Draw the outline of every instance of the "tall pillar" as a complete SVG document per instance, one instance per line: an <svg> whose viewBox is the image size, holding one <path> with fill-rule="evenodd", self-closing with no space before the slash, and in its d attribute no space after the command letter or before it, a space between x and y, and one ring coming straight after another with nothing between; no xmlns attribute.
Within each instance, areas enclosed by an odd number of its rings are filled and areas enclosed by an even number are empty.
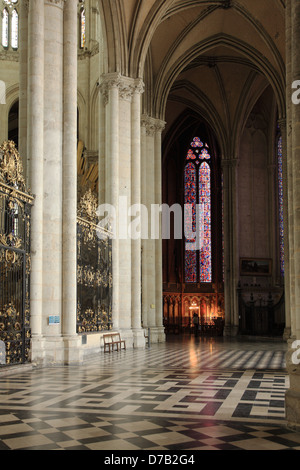
<svg viewBox="0 0 300 470"><path fill-rule="evenodd" d="M78 338L76 332L77 299L76 294L77 280L77 216L76 212L77 194L77 160L76 156L77 132L77 0L29 0L28 42L28 128L27 137L30 172L29 184L35 196L32 212L31 268L31 308L32 358L33 362L78 362L79 358Z"/></svg>
<svg viewBox="0 0 300 470"><path fill-rule="evenodd" d="M147 272L147 255L148 233L148 218L147 220L147 228L144 224L142 235L141 246L141 294L142 324L144 328L148 327L148 303ZM147 157L146 146L147 136L146 121L144 116L141 120L141 200L143 207L147 207L147 190L146 192L147 184Z"/></svg>
<svg viewBox="0 0 300 470"><path fill-rule="evenodd" d="M77 0L66 0L64 10L63 76L63 145L62 168L62 203L63 211L62 215L63 231L62 246L63 250L62 259L62 331L65 341L65 361L69 362L75 358L73 353L80 351L75 346L78 341L76 329L77 315Z"/></svg>
<svg viewBox="0 0 300 470"><path fill-rule="evenodd" d="M157 341L159 342L165 340L163 321L163 287L162 264L162 215L160 210L159 212L160 223L159 226L158 237L155 241L155 305L156 319L155 317ZM162 201L162 148L161 135L166 123L157 119L155 123L155 134L154 138L155 154L155 202L158 207L161 207Z"/></svg>
<svg viewBox="0 0 300 470"><path fill-rule="evenodd" d="M106 190L106 172L105 149L106 145L105 126L105 104L103 95L100 90L99 97L99 106L98 110L99 114L99 141L98 146L99 150L98 159L98 204L104 204L106 199L105 188Z"/></svg>
<svg viewBox="0 0 300 470"><path fill-rule="evenodd" d="M143 215L141 205L141 192L142 188L141 181L141 95L144 90L144 84L139 80L135 80L133 84L131 112L131 151L132 155L131 160L131 201L132 207L137 210L142 224L143 222ZM131 236L131 298L132 305L131 310L132 319L133 339L135 347L145 347L145 340L143 332L141 329L142 321L142 315L141 306L142 300L141 296L142 290L142 283L141 263L142 255L141 251L142 245L141 236L142 227L140 224L140 236ZM137 215L135 210L133 215Z"/></svg>
<svg viewBox="0 0 300 470"><path fill-rule="evenodd" d="M289 254L290 250L289 243L288 208L288 191L287 182L288 178L287 171L287 163L288 155L287 142L286 119L280 119L278 123L280 128L282 140L282 170L283 192L283 196L284 212L283 216L284 220L284 277L285 299L285 326L284 335L283 335L286 340L290 337L291 331L291 297L290 274L290 265Z"/></svg>
<svg viewBox="0 0 300 470"><path fill-rule="evenodd" d="M118 219L119 180L119 88L119 74L113 73L103 76L100 86L100 90L103 95L103 103L105 107L105 133L106 137L105 148L105 177L106 181L105 194L106 204L111 205L115 212L115 223L112 228L114 235L112 242L112 264L113 286L112 315L113 329L119 329L119 242Z"/></svg>
<svg viewBox="0 0 300 470"><path fill-rule="evenodd" d="M143 84L140 80L122 76L117 73L102 75L100 87L105 112L101 113L102 119L102 128L105 121L105 178L106 182L105 195L105 201L114 216L112 249L113 299L113 329L120 330L127 343L139 347L144 347L145 341L141 325L141 238L130 232L132 218L137 215L128 211L141 205L141 131L140 124L141 94L143 90Z"/></svg>
<svg viewBox="0 0 300 470"><path fill-rule="evenodd" d="M234 159L222 160L223 176L223 200L224 234L224 291L225 313L225 319L224 336L235 336L238 332L239 323L237 291L238 277L238 262L237 253L238 253L236 228L237 224L237 210L236 206L237 194L236 180L237 164L237 160Z"/></svg>
<svg viewBox="0 0 300 470"><path fill-rule="evenodd" d="M47 342L47 360L62 360L63 348L61 335L62 327L62 156L63 134L63 10L64 4L63 0L45 0L44 47L45 54L44 71L44 162L43 181L44 188L43 199L43 317L42 322L43 332ZM53 324L50 320L54 316L60 320Z"/></svg>
<svg viewBox="0 0 300 470"><path fill-rule="evenodd" d="M133 333L131 329L132 315L132 278L131 274L133 269L132 265L131 240L128 232L129 220L128 213L131 206L132 183L131 176L132 169L131 164L132 142L131 143L132 132L132 85L133 83L131 78L121 76L119 83L119 183L119 205L118 209L119 215L118 221L119 225L119 300L119 325L123 336L129 344L133 344Z"/></svg>
<svg viewBox="0 0 300 470"><path fill-rule="evenodd" d="M155 203L155 148L154 144L155 126L155 119L143 114L142 119L142 126L146 128L143 134L145 138L142 144L142 148L143 170L145 179L143 183L145 187L144 199L143 203L147 209L148 215L148 233L145 234L146 238L143 243L143 257L142 262L143 280L143 284L142 288L144 293L143 300L147 302L143 307L146 313L143 317L143 326L150 329L154 333L156 325L155 308L156 297L155 278L155 240L152 233L151 212ZM151 340L155 341L155 336L151 335Z"/></svg>
<svg viewBox="0 0 300 470"><path fill-rule="evenodd" d="M28 17L29 5L27 1L20 2L19 13L19 124L18 122L19 130L19 152L22 158L25 179L28 185L29 171L27 157L27 98L28 76Z"/></svg>
<svg viewBox="0 0 300 470"><path fill-rule="evenodd" d="M44 131L43 125L44 117L44 3L39 0L30 0L29 5L28 32L28 114L27 119L28 123L27 136L29 167L29 184L35 197L34 205L32 209L31 220L31 275L30 298L31 324L32 344L31 348L33 357L43 358L42 345L43 280L43 177L44 143L43 139Z"/></svg>
<svg viewBox="0 0 300 470"><path fill-rule="evenodd" d="M290 251L291 275L291 287L293 307L293 311L291 314L291 338L289 342L289 348L286 359L290 382L290 387L286 394L286 415L288 426L293 429L300 430L300 318L300 106L295 104L291 109L291 114L292 136L288 135L288 142L291 143L291 152L288 159L288 165L289 185L290 183L290 174L292 179L291 209L289 209L289 220L290 238L292 241L292 254ZM289 26L289 21L291 21L291 35L287 32L287 39L291 37L291 77L287 76L288 81L292 76L292 81L300 79L300 52L299 48L300 34L300 4L298 0L291 0L287 5L287 18L286 25ZM287 93L287 102L291 99L290 93ZM292 87L292 82L287 82L287 86Z"/></svg>
<svg viewBox="0 0 300 470"><path fill-rule="evenodd" d="M166 123L143 114L142 119L143 138L142 145L142 184L145 189L142 194L143 204L147 207L148 215L148 238L143 240L142 247L142 303L143 325L151 330L150 337L152 342L165 341L163 325L162 301L162 251L161 228L161 215L159 212L159 227L157 227L157 217L161 204L161 133Z"/></svg>

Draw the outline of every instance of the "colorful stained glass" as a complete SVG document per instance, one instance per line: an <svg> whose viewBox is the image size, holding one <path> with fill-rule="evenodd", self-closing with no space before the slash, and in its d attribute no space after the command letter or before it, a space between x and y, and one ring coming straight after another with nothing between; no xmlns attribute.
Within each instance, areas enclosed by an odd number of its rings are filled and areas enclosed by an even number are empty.
<svg viewBox="0 0 300 470"><path fill-rule="evenodd" d="M195 137L192 142L191 145L191 147L203 147L203 144L200 138L199 137Z"/></svg>
<svg viewBox="0 0 300 470"><path fill-rule="evenodd" d="M85 47L86 35L86 20L85 9L82 7L80 11L80 47L83 48Z"/></svg>
<svg viewBox="0 0 300 470"><path fill-rule="evenodd" d="M185 260L185 282L188 283L193 283L197 282L197 252L193 250L189 250L189 247L187 243L186 245Z"/></svg>
<svg viewBox="0 0 300 470"><path fill-rule="evenodd" d="M196 169L193 163L189 162L185 167L185 174L184 178L185 190L184 196L185 204L184 222L185 226L185 238L186 236L185 249L186 253L185 260L185 282L196 282L197 278L197 261L195 247L195 240L194 235L196 232L196 214L197 192L197 174Z"/></svg>
<svg viewBox="0 0 300 470"><path fill-rule="evenodd" d="M203 159L208 159L206 160L210 159L210 156L207 150L205 149L204 148L201 152L201 154L200 158Z"/></svg>
<svg viewBox="0 0 300 470"><path fill-rule="evenodd" d="M282 136L278 140L277 150L278 170L278 186L279 208L279 234L280 256L280 267L281 275L284 276L284 227L283 204L283 165L282 142Z"/></svg>
<svg viewBox="0 0 300 470"><path fill-rule="evenodd" d="M184 178L184 185L185 219L184 217L185 229L185 282L212 282L212 261L211 238L211 170L208 160L211 158L207 150L208 144L200 152L200 149L205 146L199 137L195 137L192 142L186 156L187 163L185 167ZM208 161L203 162L204 159Z"/></svg>
<svg viewBox="0 0 300 470"><path fill-rule="evenodd" d="M190 148L187 153L187 160L192 159L192 160L196 159L196 155L194 153Z"/></svg>
<svg viewBox="0 0 300 470"><path fill-rule="evenodd" d="M201 164L199 171L199 209L200 246L200 282L211 282L212 279L211 274L211 181L211 172L209 164L205 162Z"/></svg>

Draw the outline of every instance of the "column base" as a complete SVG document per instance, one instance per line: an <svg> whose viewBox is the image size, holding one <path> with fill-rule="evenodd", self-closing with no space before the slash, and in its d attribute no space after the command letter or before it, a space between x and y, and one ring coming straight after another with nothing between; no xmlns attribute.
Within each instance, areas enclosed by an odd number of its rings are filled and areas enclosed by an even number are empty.
<svg viewBox="0 0 300 470"><path fill-rule="evenodd" d="M126 341L126 349L130 349L134 347L134 336L133 331L132 329L124 328L116 329L114 327L112 331L115 331L120 333L121 339Z"/></svg>
<svg viewBox="0 0 300 470"><path fill-rule="evenodd" d="M230 337L236 337L238 334L239 327L234 325L225 325L224 328L223 332L223 336Z"/></svg>
<svg viewBox="0 0 300 470"><path fill-rule="evenodd" d="M291 329L289 326L287 329L287 326L284 330L283 335L283 339L284 341L288 341L290 339L291 335Z"/></svg>
<svg viewBox="0 0 300 470"><path fill-rule="evenodd" d="M288 342L288 350L286 356L287 372L288 370L289 376L290 386L286 393L285 398L286 417L288 429L289 428L296 431L300 431L300 340L295 340L290 339Z"/></svg>
<svg viewBox="0 0 300 470"><path fill-rule="evenodd" d="M45 342L43 337L41 336L32 336L31 340L30 355L29 360L36 365L43 365L45 360L45 348L44 344Z"/></svg>
<svg viewBox="0 0 300 470"><path fill-rule="evenodd" d="M82 339L77 335L73 335L75 336L67 336L63 337L64 349L64 364L78 364L83 362L83 360Z"/></svg>
<svg viewBox="0 0 300 470"><path fill-rule="evenodd" d="M136 348L140 348L145 349L146 342L145 333L144 329L140 328L135 329L135 328L132 329L133 337L133 347Z"/></svg>
<svg viewBox="0 0 300 470"><path fill-rule="evenodd" d="M285 399L286 419L287 423L287 427L292 430L298 432L300 431L300 392L298 392L291 390L286 391ZM300 380L299 378L299 382L300 384Z"/></svg>
<svg viewBox="0 0 300 470"><path fill-rule="evenodd" d="M69 337L52 336L36 337L32 336L31 343L31 362L36 365L44 366L54 364L77 364L82 362L82 355L81 340L77 335Z"/></svg>
<svg viewBox="0 0 300 470"><path fill-rule="evenodd" d="M165 342L166 340L165 330L163 326L159 326L161 327L149 327L148 332L149 330L150 335L149 342L152 343L156 343Z"/></svg>

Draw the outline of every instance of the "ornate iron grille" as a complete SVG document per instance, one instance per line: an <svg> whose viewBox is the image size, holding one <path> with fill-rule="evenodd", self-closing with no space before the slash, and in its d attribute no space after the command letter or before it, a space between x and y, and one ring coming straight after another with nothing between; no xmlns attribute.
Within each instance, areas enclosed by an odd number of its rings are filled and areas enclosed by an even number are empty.
<svg viewBox="0 0 300 470"><path fill-rule="evenodd" d="M33 198L26 189L25 182L22 175L22 167L20 158L13 141L6 141L0 148L0 366L28 362L30 351L30 311L29 307L30 289L30 215Z"/></svg>
<svg viewBox="0 0 300 470"><path fill-rule="evenodd" d="M285 311L284 292L275 292L275 299L270 291L268 295L265 291L259 292L249 292L247 288L243 291L239 284L238 290L239 314L240 321L239 328L241 334L250 335L279 337L283 335L285 324Z"/></svg>
<svg viewBox="0 0 300 470"><path fill-rule="evenodd" d="M78 210L77 225L77 332L81 333L94 332L111 329L112 325L112 250L111 239L108 232L102 229L97 226L97 201L90 190L81 198Z"/></svg>

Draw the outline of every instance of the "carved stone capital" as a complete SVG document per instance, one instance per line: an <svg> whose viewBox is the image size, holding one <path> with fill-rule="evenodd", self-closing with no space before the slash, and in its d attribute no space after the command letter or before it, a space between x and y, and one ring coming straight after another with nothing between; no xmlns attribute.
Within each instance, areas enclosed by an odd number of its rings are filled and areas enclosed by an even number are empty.
<svg viewBox="0 0 300 470"><path fill-rule="evenodd" d="M101 93L103 96L105 106L108 102L108 98L109 92L112 88L117 87L119 86L120 76L120 74L116 73L112 73L110 74L106 74L101 77L101 81L99 84L99 89Z"/></svg>
<svg viewBox="0 0 300 470"><path fill-rule="evenodd" d="M153 118L147 115L142 115L141 120L141 126L146 128L146 134L149 136L154 136L157 132L161 132L164 130L166 122L162 121L163 120Z"/></svg>
<svg viewBox="0 0 300 470"><path fill-rule="evenodd" d="M144 85L141 79L134 79L127 77L122 76L118 73L110 73L102 76L102 80L99 86L100 91L102 94L104 99L104 103L107 104L109 91L114 87L117 87L119 91L119 95L121 99L131 101L132 97L134 93L143 93L144 89Z"/></svg>
<svg viewBox="0 0 300 470"><path fill-rule="evenodd" d="M51 5L54 6L61 8L65 7L64 6L64 2L65 4L66 0L45 0L45 4Z"/></svg>
<svg viewBox="0 0 300 470"><path fill-rule="evenodd" d="M281 134L285 136L286 136L287 128L287 122L285 118L283 118L278 120L278 125L280 129Z"/></svg>

